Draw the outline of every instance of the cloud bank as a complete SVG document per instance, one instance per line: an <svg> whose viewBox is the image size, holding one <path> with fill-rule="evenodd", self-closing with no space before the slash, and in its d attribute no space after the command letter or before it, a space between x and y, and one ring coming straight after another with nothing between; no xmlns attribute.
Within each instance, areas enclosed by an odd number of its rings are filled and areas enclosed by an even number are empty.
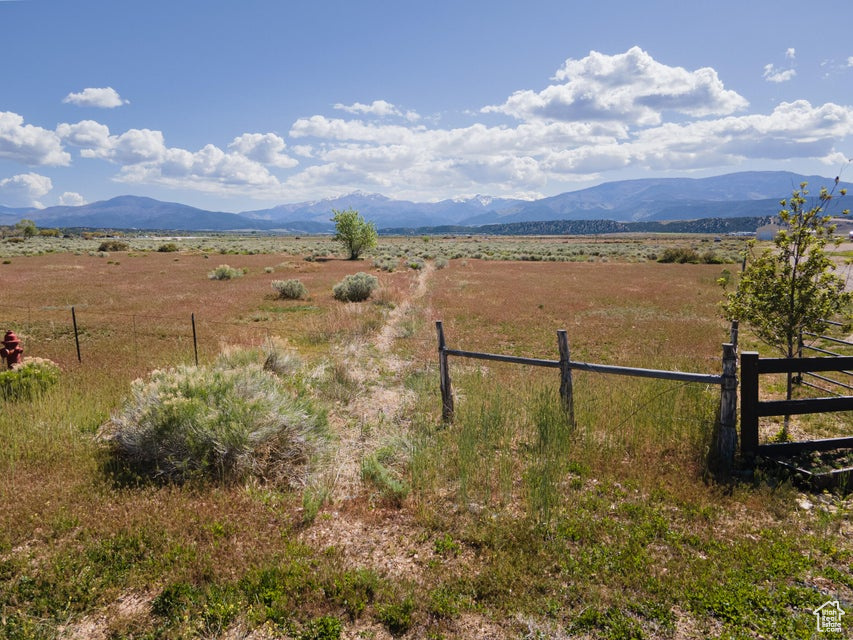
<svg viewBox="0 0 853 640"><path fill-rule="evenodd" d="M196 150L169 146L165 132L142 127L114 132L107 125L91 119L59 124L53 131L25 123L22 115L0 112L0 157L30 166L66 166L73 162L105 162L118 167L112 179L125 183L159 185L210 193L289 202L338 195L356 190L380 191L392 197L426 200L482 193L498 196L530 196L561 191L561 185L607 178L619 170L672 171L730 168L751 160L819 159L834 163L842 155L835 145L853 132L853 107L831 103L781 102L763 112L752 109L745 97L727 87L713 68L686 69L661 63L637 46L613 56L593 51L583 58L567 58L544 87L519 89L498 104L476 106L463 114L470 120L457 126L442 126L440 117L426 117L382 99L331 106L336 115L317 113L296 119L284 135L271 132L245 132L219 145L211 142ZM91 89L67 96L66 101L91 106L115 106L126 103L111 89ZM19 198L36 201L45 195L33 179L14 176L5 191L19 189ZM781 82L794 78L794 68L779 70L771 64L763 69L766 81ZM791 65L797 54L793 47L783 54ZM61 198L70 202L79 194L65 194Z"/></svg>
<svg viewBox="0 0 853 640"><path fill-rule="evenodd" d="M11 207L26 207L45 208L39 199L48 194L52 189L52 181L48 177L31 172L26 174L20 174L0 181L0 198Z"/></svg>

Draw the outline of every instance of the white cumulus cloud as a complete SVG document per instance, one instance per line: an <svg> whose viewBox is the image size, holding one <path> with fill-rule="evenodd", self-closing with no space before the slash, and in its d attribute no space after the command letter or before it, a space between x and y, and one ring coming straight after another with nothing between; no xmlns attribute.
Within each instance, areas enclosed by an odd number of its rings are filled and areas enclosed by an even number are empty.
<svg viewBox="0 0 853 640"><path fill-rule="evenodd" d="M259 163L285 169L294 167L298 165L298 161L285 154L286 144L283 138L273 133L262 134L258 133L246 133L236 138L228 145L229 149Z"/></svg>
<svg viewBox="0 0 853 640"><path fill-rule="evenodd" d="M341 103L334 104L335 109L344 111L355 114L369 114L379 116L398 116L402 114L394 105L384 100L374 100L370 105L357 102L351 105L345 105Z"/></svg>
<svg viewBox="0 0 853 640"><path fill-rule="evenodd" d="M334 104L335 109L354 114L373 115L371 116L384 117L393 116L402 117L411 122L414 122L420 119L420 115L416 112L412 110L403 111L395 105L384 100L375 100L371 104L367 104L356 102L351 105L345 105L341 103Z"/></svg>
<svg viewBox="0 0 853 640"><path fill-rule="evenodd" d="M62 147L61 140L55 132L25 123L23 117L13 112L0 112L0 157L31 166L41 165L58 166L64 166L70 164L71 157Z"/></svg>
<svg viewBox="0 0 853 640"><path fill-rule="evenodd" d="M163 156L152 161L124 165L116 179L123 182L156 184L193 189L210 193L246 193L256 189L258 194L265 194L279 185L278 180L261 164L249 159L238 153L228 153L209 143L199 151L193 152L177 148L167 149Z"/></svg>
<svg viewBox="0 0 853 640"><path fill-rule="evenodd" d="M52 182L50 178L42 175L30 172L30 173L16 175L6 179L0 180L0 199L6 206L19 207L31 207L41 208L45 206L38 200L52 190Z"/></svg>
<svg viewBox="0 0 853 640"><path fill-rule="evenodd" d="M111 87L105 87L103 88L86 88L82 91L77 93L70 93L64 98L62 102L84 107L111 108L115 108L129 103L129 101L122 99L116 90Z"/></svg>
<svg viewBox="0 0 853 640"><path fill-rule="evenodd" d="M793 66L796 56L796 52L795 48L791 47L786 50L784 55L785 59L789 61L787 68L780 68L771 63L765 65L763 71L763 76L766 81L776 83L782 83L792 80L797 74Z"/></svg>
<svg viewBox="0 0 853 640"><path fill-rule="evenodd" d="M63 123L58 125L56 129L56 133L63 141L74 146L95 149L105 148L109 146L110 132L107 126L91 120L85 120L74 124Z"/></svg>
<svg viewBox="0 0 853 640"><path fill-rule="evenodd" d="M60 196L59 201L59 205L70 206L81 206L87 204L87 202L84 197L80 194L75 192L70 192L66 191Z"/></svg>
<svg viewBox="0 0 853 640"><path fill-rule="evenodd" d="M670 111L697 117L729 114L747 107L747 100L733 91L725 89L716 72L709 67L692 71L659 63L638 46L622 54L608 55L593 51L583 59L568 59L553 77L560 83L551 85L540 91L528 90L516 91L504 104L485 107L482 111L508 114L520 120L542 119L552 121L619 121L627 124L653 125L662 121L664 112Z"/></svg>
<svg viewBox="0 0 853 640"><path fill-rule="evenodd" d="M278 181L264 165L288 168L296 166L297 161L283 154L286 142L274 134L245 134L234 139L227 152L210 143L196 152L167 146L162 132L148 129L130 129L120 134L111 134L107 126L90 120L72 124L62 124L57 127L58 134L69 144L79 147L81 158L102 159L122 166L115 180L126 182L160 184L214 193L238 192L253 189L270 189L278 186Z"/></svg>
<svg viewBox="0 0 853 640"><path fill-rule="evenodd" d="M763 78L769 82L778 83L787 82L796 76L796 70L791 68L787 69L778 69L772 64L767 64L764 68Z"/></svg>

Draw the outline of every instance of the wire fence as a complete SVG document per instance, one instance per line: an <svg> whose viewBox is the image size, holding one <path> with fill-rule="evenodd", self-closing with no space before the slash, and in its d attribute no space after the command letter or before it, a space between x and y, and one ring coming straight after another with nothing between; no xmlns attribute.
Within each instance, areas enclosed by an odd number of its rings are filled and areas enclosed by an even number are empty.
<svg viewBox="0 0 853 640"><path fill-rule="evenodd" d="M269 343L272 337L269 327L249 322L223 321L206 315L204 311L185 314L152 313L134 314L102 310L81 306L6 308L0 312L0 330L13 329L20 337L27 356L50 358L64 368L126 365L133 368L159 366L165 361L191 363L214 358L225 345L255 349Z"/></svg>

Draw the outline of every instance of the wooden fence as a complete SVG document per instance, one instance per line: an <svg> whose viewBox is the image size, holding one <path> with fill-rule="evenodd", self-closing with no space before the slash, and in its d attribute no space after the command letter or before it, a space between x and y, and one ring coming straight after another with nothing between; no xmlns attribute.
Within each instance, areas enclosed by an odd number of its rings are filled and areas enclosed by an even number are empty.
<svg viewBox="0 0 853 640"><path fill-rule="evenodd" d="M596 364L571 360L566 330L557 330L557 340L559 360L552 360L449 349L446 344L442 321L437 321L436 326L438 341L440 384L442 399L442 418L446 421L453 421L454 405L448 357L452 356L560 369L560 394L562 403L570 421L574 423L572 370L598 373L718 385L721 389L720 413L712 451L712 459L721 471L731 468L737 446L737 357L735 345L729 343L723 344L722 375L659 370Z"/></svg>
<svg viewBox="0 0 853 640"><path fill-rule="evenodd" d="M759 400L759 378L760 374L803 373L818 371L843 371L853 368L853 356L797 358L760 358L757 352L741 352L741 453L744 458L750 459L759 454L768 456L790 454L808 450L828 450L853 447L853 437L760 445L758 441L758 421L760 417L847 411L853 410L853 396L763 401Z"/></svg>

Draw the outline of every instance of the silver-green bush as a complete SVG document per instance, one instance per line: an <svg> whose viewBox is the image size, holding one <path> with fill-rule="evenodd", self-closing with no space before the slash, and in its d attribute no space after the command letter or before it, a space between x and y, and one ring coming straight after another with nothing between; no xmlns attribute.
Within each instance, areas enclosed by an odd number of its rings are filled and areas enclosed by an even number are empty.
<svg viewBox="0 0 853 640"><path fill-rule="evenodd" d="M341 282L334 286L333 291L334 299L347 302L356 302L365 300L370 297L372 291L378 287L379 282L376 277L363 272L360 272L353 275L346 276Z"/></svg>
<svg viewBox="0 0 853 640"><path fill-rule="evenodd" d="M287 299L301 299L307 297L308 293L307 289L301 281L297 279L289 279L287 280L276 280L271 282L271 286L278 294L280 298Z"/></svg>
<svg viewBox="0 0 853 640"><path fill-rule="evenodd" d="M208 273L208 278L215 280L227 280L240 277L244 274L244 269L233 268L226 264L223 264L218 266L213 270Z"/></svg>
<svg viewBox="0 0 853 640"><path fill-rule="evenodd" d="M131 386L131 395L122 408L101 428L101 436L107 447L112 467L122 476L180 482L198 478L225 481L238 481L253 477L277 484L301 486L307 478L309 462L321 443L325 429L324 418L286 389L277 377L256 363L238 369L184 366L152 372L147 380L136 380Z"/></svg>

